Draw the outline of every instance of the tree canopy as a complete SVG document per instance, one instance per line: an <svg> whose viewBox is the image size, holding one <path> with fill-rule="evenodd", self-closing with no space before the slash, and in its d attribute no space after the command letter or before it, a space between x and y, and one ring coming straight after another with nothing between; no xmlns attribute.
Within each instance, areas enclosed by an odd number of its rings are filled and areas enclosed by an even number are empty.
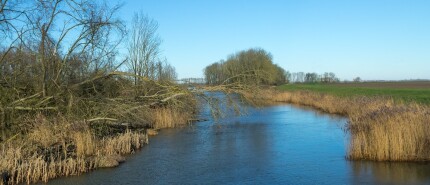
<svg viewBox="0 0 430 185"><path fill-rule="evenodd" d="M271 54L264 50L259 48L250 49L238 52L227 57L227 60L223 60L214 63L208 66L204 70L205 77L207 83L211 85L228 84L236 83L240 84L255 85L277 85L282 84L286 82L286 71L279 66L273 63Z"/></svg>

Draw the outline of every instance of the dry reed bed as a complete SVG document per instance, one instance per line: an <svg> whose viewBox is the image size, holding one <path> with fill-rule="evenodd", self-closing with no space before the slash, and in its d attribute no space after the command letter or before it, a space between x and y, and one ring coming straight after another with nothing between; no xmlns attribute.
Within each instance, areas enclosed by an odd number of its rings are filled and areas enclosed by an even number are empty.
<svg viewBox="0 0 430 185"><path fill-rule="evenodd" d="M304 91L291 92L270 90L266 90L253 95L244 93L245 97L262 101L267 101L267 100L311 106L323 111L330 113L345 115L349 117L347 128L351 135L347 158L355 160L396 161L430 161L430 107L413 103L395 103L392 99L377 97L355 97L343 98L330 95Z"/></svg>
<svg viewBox="0 0 430 185"><path fill-rule="evenodd" d="M69 122L64 119L48 120L42 116L37 116L34 120L34 128L30 129L31 132L21 137L0 144L0 185L6 184L33 183L41 181L46 182L50 179L62 176L78 175L96 168L103 167L112 167L123 161L122 155L129 154L142 147L143 145L148 143L148 135L143 131L132 131L127 129L124 133L98 138L91 130L88 124L84 122ZM192 114L168 108L158 108L149 112L151 125L155 129L170 127L175 127L187 124Z"/></svg>
<svg viewBox="0 0 430 185"><path fill-rule="evenodd" d="M192 116L192 113L188 112L184 112L175 110L176 109L162 108L158 108L160 109L155 109L151 111L151 116L150 120L152 124L151 126L155 129L168 128L172 128L180 126L187 124Z"/></svg>
<svg viewBox="0 0 430 185"><path fill-rule="evenodd" d="M145 133L132 132L128 130L124 133L104 138L100 140L88 131L76 130L70 129L71 124L65 123L58 124L58 127L62 126L65 129L58 129L50 123L42 123L36 130L18 141L11 142L0 145L0 154L2 157L0 160L0 171L7 172L4 176L8 179L1 179L0 184L4 184L7 180L9 184L28 183L34 183L40 181L46 182L50 179L61 176L78 175L98 167L106 167L110 165L115 166L121 155L129 154L143 146L147 141L147 137Z"/></svg>

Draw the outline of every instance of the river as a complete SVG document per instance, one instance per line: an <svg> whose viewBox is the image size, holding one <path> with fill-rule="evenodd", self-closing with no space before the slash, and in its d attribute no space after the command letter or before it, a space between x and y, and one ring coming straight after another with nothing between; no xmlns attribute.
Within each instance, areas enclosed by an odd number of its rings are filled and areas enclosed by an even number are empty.
<svg viewBox="0 0 430 185"><path fill-rule="evenodd" d="M346 118L322 113L305 107L284 104L257 108L248 107L243 115L220 119L216 122L212 120L196 123L187 127L161 130L158 135L150 138L150 144L134 154L127 157L127 161L118 167L109 169L99 169L83 175L52 180L47 184L101 184L105 185L114 184L326 184L330 185L337 184L430 184L430 165L421 163L397 163L358 161L350 161L345 159L348 143L348 134L343 128L347 122ZM208 116L207 106L202 112L202 116Z"/></svg>

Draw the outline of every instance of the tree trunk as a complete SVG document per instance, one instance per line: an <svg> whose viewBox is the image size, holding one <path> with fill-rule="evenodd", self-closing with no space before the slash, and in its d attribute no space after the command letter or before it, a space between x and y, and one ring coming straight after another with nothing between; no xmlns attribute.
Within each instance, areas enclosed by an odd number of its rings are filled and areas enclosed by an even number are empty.
<svg viewBox="0 0 430 185"><path fill-rule="evenodd" d="M6 124L5 113L3 108L2 107L0 111L1 111L0 123L1 121L0 125L0 129L3 130L5 129L7 125Z"/></svg>
<svg viewBox="0 0 430 185"><path fill-rule="evenodd" d="M47 79L47 71L48 73L47 67L48 65L46 64L45 57L45 39L46 35L45 24L44 24L41 29L41 33L42 35L40 44L39 49L39 53L42 66L42 96L45 97L47 96L47 84L46 84L48 80Z"/></svg>

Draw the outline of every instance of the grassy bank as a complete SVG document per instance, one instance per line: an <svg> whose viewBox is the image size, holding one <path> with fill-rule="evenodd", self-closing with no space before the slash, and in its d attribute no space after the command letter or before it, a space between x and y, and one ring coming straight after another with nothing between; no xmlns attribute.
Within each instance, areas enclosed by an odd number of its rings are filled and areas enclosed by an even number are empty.
<svg viewBox="0 0 430 185"><path fill-rule="evenodd" d="M358 93L343 96L335 93L323 93L322 90L327 90L339 92L338 88L333 86L309 85L307 89L300 90L298 85L286 86L280 87L281 90L267 90L260 92L258 96L254 96L253 98L311 106L326 112L345 115L349 117L347 128L351 136L347 157L354 160L358 159L382 161L426 161L430 160L430 109L427 105L423 105L421 101L416 102L410 101L407 103L403 103L387 96L364 96ZM295 88L292 91L287 89L291 87ZM312 92L311 88L319 89Z"/></svg>
<svg viewBox="0 0 430 185"><path fill-rule="evenodd" d="M348 97L359 97L357 96L376 97L391 98L395 101L402 102L412 102L430 105L430 82L366 82L364 83L349 83L327 84L292 84L284 85L277 87L281 90L284 90L292 92L297 91L308 91L327 94L343 98Z"/></svg>

